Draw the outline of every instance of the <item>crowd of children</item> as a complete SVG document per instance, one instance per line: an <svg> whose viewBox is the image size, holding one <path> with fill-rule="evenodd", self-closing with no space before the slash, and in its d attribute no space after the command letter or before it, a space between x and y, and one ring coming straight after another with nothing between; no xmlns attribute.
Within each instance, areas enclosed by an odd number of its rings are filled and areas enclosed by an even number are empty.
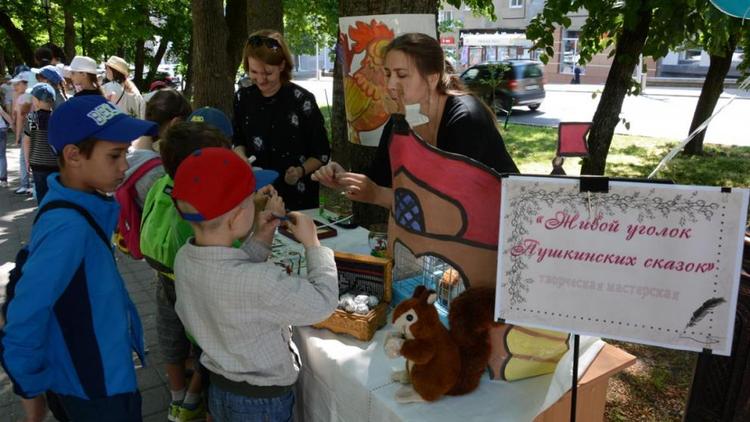
<svg viewBox="0 0 750 422"><path fill-rule="evenodd" d="M60 421L141 421L141 403L133 355L146 365L142 324L117 267L118 259L144 259L155 270L157 345L164 363L172 399L167 419L181 422L211 419L218 421L291 420L300 359L291 338L290 325L308 325L325 319L336 308L338 296L337 273L332 251L320 245L313 220L299 212L286 212L284 202L271 184L276 173L256 170L231 149L232 124L222 111L206 107L194 111L179 91L162 87L145 102L128 76L128 63L114 55L105 65L113 84L100 84L94 59L77 55L68 66L56 66L62 59L46 46L37 57L38 69L19 68L4 91L7 110L0 111L0 184L8 186L4 139L10 128L22 149L19 194L33 193L39 205L28 243L19 251L6 291L0 334L0 361L22 401L27 421L43 421L50 411ZM293 276L268 261L274 233L282 221L306 249L308 277Z"/></svg>

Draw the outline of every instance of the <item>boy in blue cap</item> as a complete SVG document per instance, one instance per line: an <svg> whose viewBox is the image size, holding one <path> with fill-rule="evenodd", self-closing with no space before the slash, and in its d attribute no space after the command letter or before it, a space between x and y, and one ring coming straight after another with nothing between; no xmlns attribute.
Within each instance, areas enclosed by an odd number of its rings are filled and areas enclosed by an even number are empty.
<svg viewBox="0 0 750 422"><path fill-rule="evenodd" d="M0 335L0 361L12 382L15 393L23 397L28 420L42 420L45 414L43 393L49 390L59 395L68 416L74 421L141 421L141 400L132 359L132 351L136 352L143 363L143 331L135 306L128 295L114 258L110 239L118 219L119 205L105 193L114 191L125 176L127 147L134 138L157 131L154 123L131 118L100 96L85 96L67 101L51 115L49 125L49 143L58 157L61 172L48 177L49 190L40 205L29 243L19 254L7 288L7 301L3 307L6 323Z"/></svg>

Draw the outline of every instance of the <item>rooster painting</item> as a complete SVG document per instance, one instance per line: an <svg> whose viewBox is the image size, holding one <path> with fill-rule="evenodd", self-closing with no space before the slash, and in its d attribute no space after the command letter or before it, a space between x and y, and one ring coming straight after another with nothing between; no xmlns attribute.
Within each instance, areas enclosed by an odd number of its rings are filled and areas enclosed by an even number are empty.
<svg viewBox="0 0 750 422"><path fill-rule="evenodd" d="M349 131L349 138L351 142L361 144L377 145L379 135L368 142L363 142L359 133L372 131L381 127L387 122L390 114L389 110L395 110L395 103L388 94L384 70L385 48L394 37L394 32L385 24L372 18L369 24L362 21L356 21L355 25L348 27L348 35L342 31L339 44L343 60L345 107ZM365 54L359 62L359 67L352 73L352 62L355 56L359 56Z"/></svg>

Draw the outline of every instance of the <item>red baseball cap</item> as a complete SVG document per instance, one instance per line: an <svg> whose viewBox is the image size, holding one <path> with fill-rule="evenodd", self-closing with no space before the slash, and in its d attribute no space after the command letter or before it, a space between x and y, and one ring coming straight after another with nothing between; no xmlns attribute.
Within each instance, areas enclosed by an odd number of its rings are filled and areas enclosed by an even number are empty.
<svg viewBox="0 0 750 422"><path fill-rule="evenodd" d="M250 165L231 150L217 147L210 147L197 150L185 159L179 166L176 172L172 194L173 199L186 202L196 209L198 213L181 213L184 219L190 221L202 221L211 220L228 212L237 206L255 191L256 180Z"/></svg>

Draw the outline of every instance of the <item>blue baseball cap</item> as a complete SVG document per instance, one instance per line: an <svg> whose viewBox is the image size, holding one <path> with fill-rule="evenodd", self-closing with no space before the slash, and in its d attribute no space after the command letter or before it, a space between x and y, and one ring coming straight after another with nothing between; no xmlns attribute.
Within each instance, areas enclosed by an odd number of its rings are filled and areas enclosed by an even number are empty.
<svg viewBox="0 0 750 422"><path fill-rule="evenodd" d="M54 65L48 65L38 69L32 69L33 73L42 75L42 76L53 84L57 85L61 83L63 80L62 76Z"/></svg>
<svg viewBox="0 0 750 422"><path fill-rule="evenodd" d="M56 95L54 89L49 84L45 83L39 83L34 86L31 91L31 95L41 101L45 102L54 103Z"/></svg>
<svg viewBox="0 0 750 422"><path fill-rule="evenodd" d="M99 95L88 95L71 98L55 109L50 118L48 136L49 143L56 154L60 153L66 145L77 144L86 139L91 138L113 142L129 143L141 136L146 135L155 136L158 132L158 127L156 123L131 117Z"/></svg>
<svg viewBox="0 0 750 422"><path fill-rule="evenodd" d="M253 167L253 171L255 179L255 189L258 190L267 185L273 184L276 179L277 179L279 175L278 171L257 168Z"/></svg>
<svg viewBox="0 0 750 422"><path fill-rule="evenodd" d="M187 121L192 122L202 122L210 125L221 131L227 138L232 138L233 134L233 129L232 124L228 117L222 111L212 107L203 107L194 111L188 116Z"/></svg>

